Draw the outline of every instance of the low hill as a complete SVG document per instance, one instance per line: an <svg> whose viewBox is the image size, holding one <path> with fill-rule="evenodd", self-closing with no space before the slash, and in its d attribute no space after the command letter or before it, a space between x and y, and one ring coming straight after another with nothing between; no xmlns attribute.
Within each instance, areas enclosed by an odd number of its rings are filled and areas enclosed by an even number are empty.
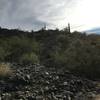
<svg viewBox="0 0 100 100"><path fill-rule="evenodd" d="M72 71L72 72L82 76L83 77L87 77L92 79L96 79L100 78L100 35L95 34L91 34L89 35L85 33L77 32L78 31L70 33L67 29L65 30L57 30L59 29L53 30L48 30L42 29L36 32L33 31L31 32L24 31L16 29L4 29L0 28L0 62L20 63L21 64L31 64L38 63L47 67L51 67L59 69L59 68Z"/></svg>

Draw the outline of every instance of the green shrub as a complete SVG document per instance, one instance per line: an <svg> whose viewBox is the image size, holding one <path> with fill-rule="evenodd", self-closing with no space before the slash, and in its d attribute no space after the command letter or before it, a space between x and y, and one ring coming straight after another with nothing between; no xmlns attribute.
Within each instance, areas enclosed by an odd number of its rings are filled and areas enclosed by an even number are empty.
<svg viewBox="0 0 100 100"><path fill-rule="evenodd" d="M30 64L39 63L39 60L38 56L34 53L30 53L28 54L23 54L20 59L20 63L27 64L29 64L32 63Z"/></svg>

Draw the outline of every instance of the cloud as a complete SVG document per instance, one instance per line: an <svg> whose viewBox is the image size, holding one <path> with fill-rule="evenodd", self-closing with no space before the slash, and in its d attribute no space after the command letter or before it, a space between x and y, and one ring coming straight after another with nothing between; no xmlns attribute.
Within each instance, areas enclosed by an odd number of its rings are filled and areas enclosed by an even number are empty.
<svg viewBox="0 0 100 100"><path fill-rule="evenodd" d="M36 29L40 29L45 23L48 27L49 28L56 28L54 27L62 28L66 26L68 22L70 22L72 27L74 27L76 28L72 28L72 30L86 30L90 28L90 29L94 27L98 27L100 23L100 15L98 12L98 11L100 8L99 3L100 5L100 1L98 0L0 0L0 26L5 27L12 28L16 28L20 27L22 29L29 29L27 30ZM77 26L82 26L80 27L76 27Z"/></svg>
<svg viewBox="0 0 100 100"><path fill-rule="evenodd" d="M47 24L48 27L52 26L54 24L58 24L59 26L59 20L61 20L66 16L64 16L65 11L66 8L71 8L69 7L73 6L74 0L0 0L0 25L4 27L8 27L15 28L20 27L24 29L30 29L39 28L43 26L45 24Z"/></svg>
<svg viewBox="0 0 100 100"><path fill-rule="evenodd" d="M100 5L98 4L100 4L100 0L80 0L77 4L77 6L76 6L74 11L71 15L70 19L73 24L84 25L81 27L75 29L80 30L86 30L91 29L97 27L99 27L100 25L100 13L97 11L100 9Z"/></svg>

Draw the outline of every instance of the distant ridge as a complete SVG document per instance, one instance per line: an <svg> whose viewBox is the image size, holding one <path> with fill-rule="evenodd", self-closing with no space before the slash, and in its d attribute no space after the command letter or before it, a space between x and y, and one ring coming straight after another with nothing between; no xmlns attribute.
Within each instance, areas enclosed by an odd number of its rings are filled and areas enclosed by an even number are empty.
<svg viewBox="0 0 100 100"><path fill-rule="evenodd" d="M100 34L100 27L96 28L95 28L88 30L87 30L84 32L93 33Z"/></svg>

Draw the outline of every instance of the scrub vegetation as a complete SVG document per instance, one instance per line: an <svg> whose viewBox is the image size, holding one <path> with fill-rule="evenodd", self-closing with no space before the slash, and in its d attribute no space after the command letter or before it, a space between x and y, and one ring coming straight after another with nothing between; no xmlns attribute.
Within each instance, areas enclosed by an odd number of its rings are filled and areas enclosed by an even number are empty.
<svg viewBox="0 0 100 100"><path fill-rule="evenodd" d="M67 28L63 30L55 29L57 30L46 30L42 28L41 30L34 32L33 30L32 32L22 31L18 29L14 29L10 30L8 29L0 28L0 61L1 63L4 62L24 64L39 64L44 65L47 67L54 67L59 69L59 68L67 70L69 70L72 72L82 76L94 79L99 78L100 78L100 35L94 34L92 34L88 35L88 34L75 31L76 32L69 32L67 29ZM0 76L3 71L5 73L4 71L1 70L4 65L0 65ZM2 69L4 70L7 68L5 67ZM9 68L6 70L8 70L7 73L9 72Z"/></svg>

